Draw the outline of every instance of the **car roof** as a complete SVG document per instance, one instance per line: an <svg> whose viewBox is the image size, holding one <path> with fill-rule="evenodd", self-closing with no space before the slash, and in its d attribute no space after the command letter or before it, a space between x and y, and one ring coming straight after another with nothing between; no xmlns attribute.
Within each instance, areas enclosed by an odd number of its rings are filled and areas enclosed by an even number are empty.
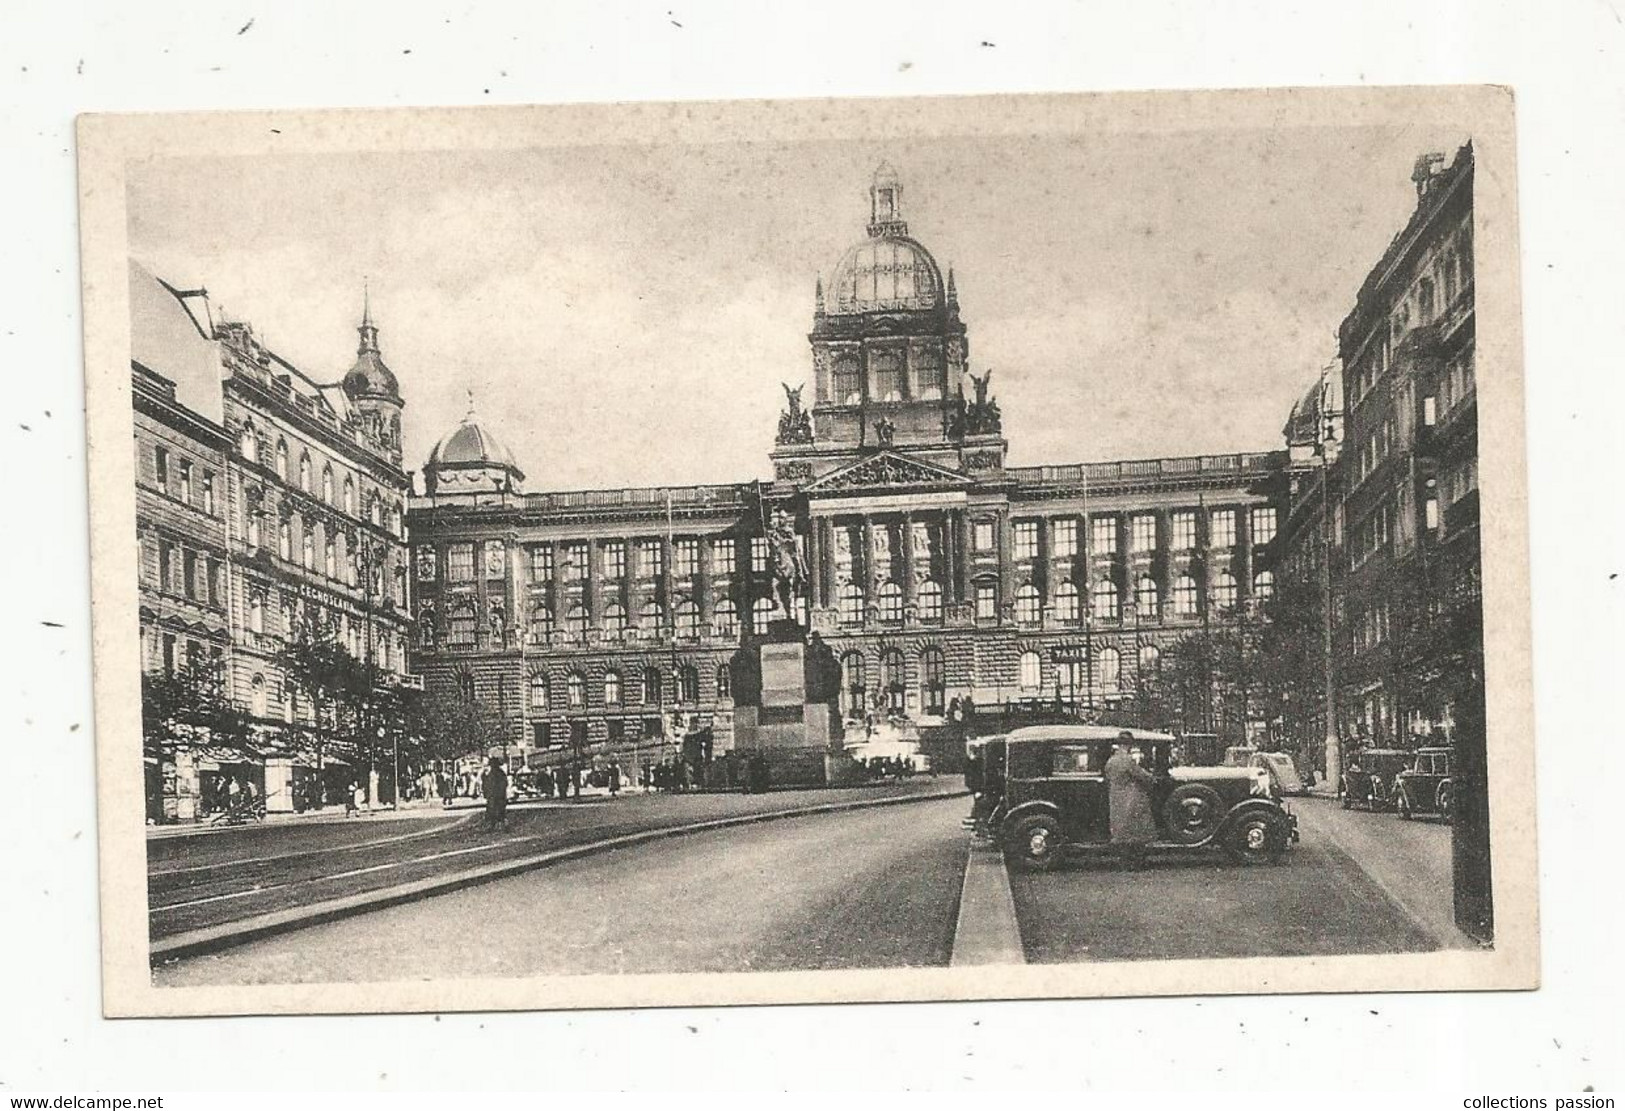
<svg viewBox="0 0 1625 1111"><path fill-rule="evenodd" d="M1017 728L1006 735L1007 743L1050 741L1117 741L1123 732L1131 734L1132 742L1171 742L1177 739L1171 734L1147 730L1077 723L1065 724L1035 725Z"/></svg>
<svg viewBox="0 0 1625 1111"><path fill-rule="evenodd" d="M1414 754L1408 750L1380 748L1368 748L1357 750L1352 756L1363 756L1372 755L1376 756L1397 755L1408 756Z"/></svg>
<svg viewBox="0 0 1625 1111"><path fill-rule="evenodd" d="M1416 750L1418 754L1447 754L1453 751L1452 747L1448 746L1425 746Z"/></svg>

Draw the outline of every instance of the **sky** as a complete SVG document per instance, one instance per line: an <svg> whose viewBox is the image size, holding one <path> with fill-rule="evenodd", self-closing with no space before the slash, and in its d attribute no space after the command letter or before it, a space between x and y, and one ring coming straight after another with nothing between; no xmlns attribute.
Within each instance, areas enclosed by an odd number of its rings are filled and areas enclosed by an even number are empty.
<svg viewBox="0 0 1625 1111"><path fill-rule="evenodd" d="M352 365L365 280L383 353L405 395L406 467L416 469L469 408L513 451L533 491L765 478L785 383L809 381L814 284L865 231L870 176L883 159L899 172L909 229L955 277L974 371L992 369L1012 465L1276 449L1289 409L1336 353L1335 332L1363 279L1415 206L1411 165L1423 151L1453 152L1469 136L1431 128L1327 128L708 144L670 143L496 151L433 151L150 160L129 168L129 251L173 286L209 289L215 312L250 322L268 345L319 381L335 381Z"/></svg>

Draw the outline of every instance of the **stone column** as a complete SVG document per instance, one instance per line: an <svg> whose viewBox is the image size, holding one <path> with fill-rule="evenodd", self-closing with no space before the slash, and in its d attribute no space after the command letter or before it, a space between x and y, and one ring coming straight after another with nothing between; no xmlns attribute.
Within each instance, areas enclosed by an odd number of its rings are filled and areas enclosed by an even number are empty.
<svg viewBox="0 0 1625 1111"><path fill-rule="evenodd" d="M552 614L553 629L555 636L562 630L564 621L563 590L562 546L558 542L548 541L551 556L552 576L546 591L547 602Z"/></svg>
<svg viewBox="0 0 1625 1111"><path fill-rule="evenodd" d="M699 585L695 592L695 601L699 608L699 617L703 637L709 637L714 608L713 569L711 543L709 538L696 538Z"/></svg>
<svg viewBox="0 0 1625 1111"><path fill-rule="evenodd" d="M602 590L602 541L597 538L590 538L587 542L587 593L586 604L590 628L600 628L603 605L601 596Z"/></svg>
<svg viewBox="0 0 1625 1111"><path fill-rule="evenodd" d="M904 512L902 519L900 544L903 569L903 597L905 612L914 604L916 588L915 579L913 525L913 512Z"/></svg>
<svg viewBox="0 0 1625 1111"><path fill-rule="evenodd" d="M1015 576L1013 571L1012 534L1011 514L1007 510L1001 512L996 519L999 582L1000 610L999 618L1002 622L1005 610L1013 606L1015 591Z"/></svg>
<svg viewBox="0 0 1625 1111"><path fill-rule="evenodd" d="M940 541L943 546L943 566L945 605L953 605L959 601L960 593L958 579L960 559L958 549L959 537L957 519L959 514L953 510L943 510L940 516Z"/></svg>
<svg viewBox="0 0 1625 1111"><path fill-rule="evenodd" d="M872 520L866 515L862 517L862 543L861 565L855 568L854 580L863 587L865 610L873 599L875 582L874 567L874 537Z"/></svg>

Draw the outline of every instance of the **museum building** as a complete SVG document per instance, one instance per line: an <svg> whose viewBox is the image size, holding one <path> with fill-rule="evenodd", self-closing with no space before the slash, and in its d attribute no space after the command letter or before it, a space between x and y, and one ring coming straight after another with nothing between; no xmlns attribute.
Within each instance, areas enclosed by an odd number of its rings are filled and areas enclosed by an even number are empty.
<svg viewBox="0 0 1625 1111"><path fill-rule="evenodd" d="M1271 562L1287 455L1278 451L1035 466L1007 466L1008 440L988 372L975 375L952 270L945 272L903 219L903 182L885 165L873 177L867 232L842 254L828 282L816 282L810 339L811 397L788 389L766 478L719 485L528 492L526 476L489 422L472 412L433 449L408 510L415 634L410 663L428 688L476 702L501 719L505 742L540 763L613 752L633 762L655 758L681 734L706 731L717 754L733 744L729 659L744 642L789 615L820 636L841 663L841 712L849 723L875 715L937 725L955 705L1057 704L1086 713L1128 702L1169 644L1195 631L1246 620L1275 587ZM775 591L775 534L794 534L794 589Z"/></svg>

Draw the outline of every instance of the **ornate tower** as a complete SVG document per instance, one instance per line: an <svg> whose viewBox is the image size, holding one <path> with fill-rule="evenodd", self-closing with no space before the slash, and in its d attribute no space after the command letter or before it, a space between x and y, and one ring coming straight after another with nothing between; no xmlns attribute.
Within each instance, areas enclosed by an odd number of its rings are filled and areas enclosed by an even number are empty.
<svg viewBox="0 0 1625 1111"><path fill-rule="evenodd" d="M342 379L342 388L356 409L364 418L370 431L389 451L392 461L399 465L402 457L401 434L401 416L404 405L396 378L382 359L378 344L378 331L370 316L370 296L364 285L363 318L358 328L359 340L356 362Z"/></svg>

